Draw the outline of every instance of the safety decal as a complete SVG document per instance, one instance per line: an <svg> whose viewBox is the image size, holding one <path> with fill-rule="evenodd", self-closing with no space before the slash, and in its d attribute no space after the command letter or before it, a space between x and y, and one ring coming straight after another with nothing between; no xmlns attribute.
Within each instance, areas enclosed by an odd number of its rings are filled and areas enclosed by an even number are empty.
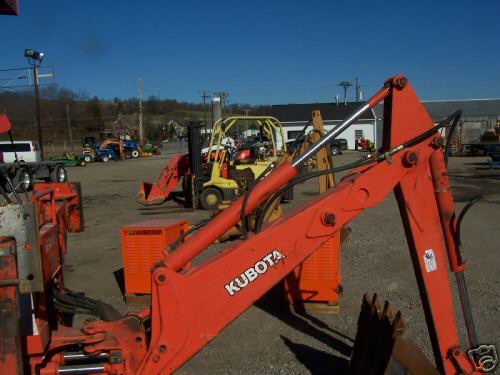
<svg viewBox="0 0 500 375"><path fill-rule="evenodd" d="M436 270L437 269L437 265L434 253L435 252L431 249L426 249L424 253L424 262L425 264L426 272L431 272Z"/></svg>

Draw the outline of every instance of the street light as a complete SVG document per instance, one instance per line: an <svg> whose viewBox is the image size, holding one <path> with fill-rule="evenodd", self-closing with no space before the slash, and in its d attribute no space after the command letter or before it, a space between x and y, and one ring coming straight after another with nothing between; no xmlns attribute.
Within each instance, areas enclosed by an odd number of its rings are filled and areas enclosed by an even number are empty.
<svg viewBox="0 0 500 375"><path fill-rule="evenodd" d="M28 59L28 63L33 66L34 91L35 95L36 114L38 141L40 147L40 151L42 160L44 159L43 144L42 128L41 124L40 103L39 97L38 78L38 68L41 64L44 57L44 53L36 51L32 49L25 49L24 56Z"/></svg>
<svg viewBox="0 0 500 375"><path fill-rule="evenodd" d="M40 66L44 56L44 53L36 51L32 49L25 49L24 56L27 58L30 65L36 66Z"/></svg>

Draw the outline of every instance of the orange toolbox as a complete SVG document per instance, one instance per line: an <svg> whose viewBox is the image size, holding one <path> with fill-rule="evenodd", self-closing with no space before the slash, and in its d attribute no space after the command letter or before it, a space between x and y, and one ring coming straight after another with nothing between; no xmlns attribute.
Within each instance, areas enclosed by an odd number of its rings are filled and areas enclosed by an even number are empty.
<svg viewBox="0 0 500 375"><path fill-rule="evenodd" d="M340 273L340 234L337 234L328 240L317 250L292 272L285 278L285 292L289 301L294 302L323 302L332 305L338 305L339 297Z"/></svg>
<svg viewBox="0 0 500 375"><path fill-rule="evenodd" d="M151 294L151 270L153 265L165 257L164 253L169 245L177 239L188 230L187 220L158 219L160 220L149 220L128 225L121 228L122 257L123 261L125 285L125 290L126 294Z"/></svg>

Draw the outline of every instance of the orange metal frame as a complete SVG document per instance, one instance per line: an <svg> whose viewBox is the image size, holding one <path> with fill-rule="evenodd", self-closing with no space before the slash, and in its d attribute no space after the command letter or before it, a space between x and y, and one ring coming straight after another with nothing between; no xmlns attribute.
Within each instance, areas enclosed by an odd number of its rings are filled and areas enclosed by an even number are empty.
<svg viewBox="0 0 500 375"><path fill-rule="evenodd" d="M445 223L439 218L454 211L450 190L437 191L436 182L447 184L446 172L436 135L386 156L386 159L355 169L332 189L325 192L306 205L271 223L260 232L243 241L233 243L221 253L185 271L182 267L205 249L218 237L239 221L243 198L238 200L190 238L154 269L152 276L152 304L150 309L114 322L86 322L82 330L65 328L53 333L53 338L38 369L41 373L55 373L62 363L61 351L75 344L82 344L85 354L98 353L103 350L121 352L121 362L104 364L103 372L143 374L168 374L183 364L231 322L358 214L382 201L390 192L395 191L406 233L438 370L443 374L474 373L474 367L459 346L446 261L447 255L457 254L453 244L447 241L446 225L455 226L454 215ZM395 77L386 81L385 86L368 101L371 108L384 99L384 152L389 150L433 128L433 123L404 77ZM290 163L285 163L254 187L247 202L247 212L251 211L298 173ZM142 322L146 317L151 319L151 338L148 346ZM459 268L457 257L448 256L451 270Z"/></svg>

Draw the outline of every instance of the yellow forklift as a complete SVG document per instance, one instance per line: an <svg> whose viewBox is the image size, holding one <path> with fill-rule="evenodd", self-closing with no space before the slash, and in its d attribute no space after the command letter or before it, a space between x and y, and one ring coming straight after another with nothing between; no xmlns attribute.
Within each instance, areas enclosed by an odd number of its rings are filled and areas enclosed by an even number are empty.
<svg viewBox="0 0 500 375"><path fill-rule="evenodd" d="M154 183L142 183L136 200L143 205L161 204L167 200L170 194L183 177L183 191L188 206L195 207L201 206L203 209L214 210L222 203L232 201L246 190L249 183L262 175L272 162L278 161L280 157L286 153L285 137L282 125L276 118L268 116L235 116L218 120L213 126L208 144L203 149L200 134L201 125L193 124L189 126L189 154L175 154L167 163Z"/></svg>

